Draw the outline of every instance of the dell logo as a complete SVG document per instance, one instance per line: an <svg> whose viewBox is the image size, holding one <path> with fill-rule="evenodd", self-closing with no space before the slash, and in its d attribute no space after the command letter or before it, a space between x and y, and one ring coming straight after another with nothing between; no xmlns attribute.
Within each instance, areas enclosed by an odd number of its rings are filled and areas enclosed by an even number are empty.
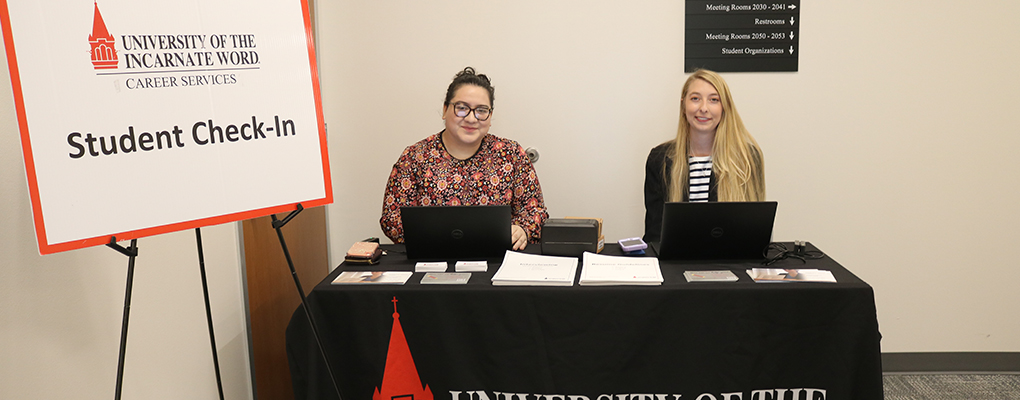
<svg viewBox="0 0 1020 400"><path fill-rule="evenodd" d="M465 236L464 235L463 231L459 229L455 229L451 231L451 235L453 239L461 239Z"/></svg>
<svg viewBox="0 0 1020 400"><path fill-rule="evenodd" d="M722 228L720 227L714 227L710 232L711 236L714 238L719 238L723 236L724 232Z"/></svg>

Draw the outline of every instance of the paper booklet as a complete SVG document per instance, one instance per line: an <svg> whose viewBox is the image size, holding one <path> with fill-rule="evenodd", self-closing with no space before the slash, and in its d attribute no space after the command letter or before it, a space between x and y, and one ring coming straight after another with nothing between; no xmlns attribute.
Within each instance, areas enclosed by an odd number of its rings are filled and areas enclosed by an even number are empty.
<svg viewBox="0 0 1020 400"><path fill-rule="evenodd" d="M582 270L579 283L583 286L634 285L661 285L663 281L657 258L651 257L631 257L603 255L585 252L583 256Z"/></svg>
<svg viewBox="0 0 1020 400"><path fill-rule="evenodd" d="M577 257L544 256L521 253L507 250L502 263L492 278L492 285L497 286L572 286L577 270Z"/></svg>
<svg viewBox="0 0 1020 400"><path fill-rule="evenodd" d="M451 284L455 285L460 284L467 284L471 276L471 273L447 272L431 272L425 274L420 282L422 285L433 284Z"/></svg>
<svg viewBox="0 0 1020 400"><path fill-rule="evenodd" d="M836 280L831 271L814 269L777 269L755 268L747 270L748 275L756 282L762 283L781 282L813 282L836 283Z"/></svg>
<svg viewBox="0 0 1020 400"><path fill-rule="evenodd" d="M685 271L684 275L687 282L734 282L738 280L738 278L731 270L706 270L702 271Z"/></svg>
<svg viewBox="0 0 1020 400"><path fill-rule="evenodd" d="M376 284L401 285L405 284L413 272L409 271L345 271L332 281L332 285L341 285Z"/></svg>

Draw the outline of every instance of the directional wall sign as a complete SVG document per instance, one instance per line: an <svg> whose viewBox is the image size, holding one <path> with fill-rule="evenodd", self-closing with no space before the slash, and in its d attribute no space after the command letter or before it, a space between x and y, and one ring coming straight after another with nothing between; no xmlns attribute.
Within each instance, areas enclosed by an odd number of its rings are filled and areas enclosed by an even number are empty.
<svg viewBox="0 0 1020 400"><path fill-rule="evenodd" d="M722 72L790 71L798 71L800 11L800 0L776 2L738 0L722 1L703 1L687 0L686 4L685 41L685 71L690 72L702 68Z"/></svg>

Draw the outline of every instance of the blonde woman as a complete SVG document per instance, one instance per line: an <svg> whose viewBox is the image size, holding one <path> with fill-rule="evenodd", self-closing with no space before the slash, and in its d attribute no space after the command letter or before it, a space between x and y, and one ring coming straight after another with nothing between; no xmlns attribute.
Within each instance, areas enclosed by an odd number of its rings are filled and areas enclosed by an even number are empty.
<svg viewBox="0 0 1020 400"><path fill-rule="evenodd" d="M706 70L697 70L687 80L682 90L681 115L676 138L652 148L647 160L644 192L646 213L644 241L658 242L661 232L663 206L665 202L750 201L765 201L765 189L763 157L760 147L745 127L737 111L727 84L719 74Z"/></svg>

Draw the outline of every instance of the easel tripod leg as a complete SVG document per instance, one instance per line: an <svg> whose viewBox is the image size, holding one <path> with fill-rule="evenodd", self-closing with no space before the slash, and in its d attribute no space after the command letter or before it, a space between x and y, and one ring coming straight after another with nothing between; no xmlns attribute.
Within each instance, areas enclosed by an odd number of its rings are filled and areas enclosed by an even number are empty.
<svg viewBox="0 0 1020 400"><path fill-rule="evenodd" d="M133 275L137 253L136 239L132 239L130 246L126 249L116 243L116 238L113 236L107 246L116 250L129 257L123 313L122 318L122 322L117 374L115 394L115 400L121 399L124 365L125 359L130 308L133 280Z"/></svg>
<svg viewBox="0 0 1020 400"><path fill-rule="evenodd" d="M337 382L330 363L320 339L317 327L306 299L305 293L301 284L282 232L282 227L303 210L303 206L298 204L296 210L292 212L281 221L275 215L271 215L273 229L275 229L300 298L302 305L313 335L326 367L327 372L336 391L337 397L340 400L344 398Z"/></svg>
<svg viewBox="0 0 1020 400"><path fill-rule="evenodd" d="M212 317L206 273L202 240L200 227L195 229L200 271L206 312L207 322L209 332L210 342L218 392L220 400L224 399L221 375L218 359L218 352L215 338L215 334Z"/></svg>

